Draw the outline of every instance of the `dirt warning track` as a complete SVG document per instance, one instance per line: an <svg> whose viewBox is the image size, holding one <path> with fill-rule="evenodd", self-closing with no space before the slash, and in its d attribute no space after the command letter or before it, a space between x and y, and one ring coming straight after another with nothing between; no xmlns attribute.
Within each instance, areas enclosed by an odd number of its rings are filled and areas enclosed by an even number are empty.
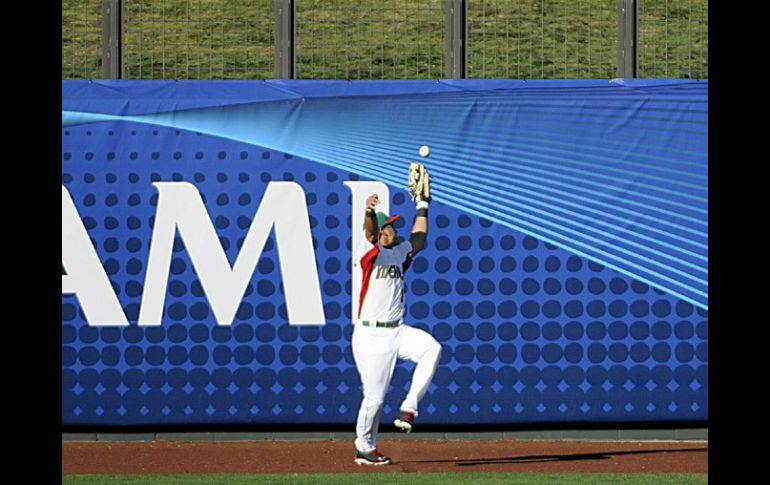
<svg viewBox="0 0 770 485"><path fill-rule="evenodd" d="M385 466L360 466L353 463L354 449L350 441L324 441L193 442L175 441L125 442L62 442L62 474L135 474L306 473L415 472L493 472L690 473L708 473L708 441L676 442L662 441L628 442L492 440L488 441L380 440L378 449L392 458L393 464Z"/></svg>

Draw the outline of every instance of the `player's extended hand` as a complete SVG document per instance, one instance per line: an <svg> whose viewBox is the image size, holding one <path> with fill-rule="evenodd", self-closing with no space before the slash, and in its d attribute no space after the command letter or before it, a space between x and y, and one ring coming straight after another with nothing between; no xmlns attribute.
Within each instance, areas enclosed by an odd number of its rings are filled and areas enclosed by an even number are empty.
<svg viewBox="0 0 770 485"><path fill-rule="evenodd" d="M367 211L376 211L376 207L380 202L378 198L377 194L372 194L367 198L366 203L366 207Z"/></svg>

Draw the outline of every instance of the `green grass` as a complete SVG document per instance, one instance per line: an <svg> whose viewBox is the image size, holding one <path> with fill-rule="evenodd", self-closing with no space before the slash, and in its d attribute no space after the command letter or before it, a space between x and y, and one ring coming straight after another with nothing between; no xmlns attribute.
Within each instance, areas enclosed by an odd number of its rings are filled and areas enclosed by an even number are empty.
<svg viewBox="0 0 770 485"><path fill-rule="evenodd" d="M77 475L63 476L62 485L94 485L98 484L121 485L193 485L290 484L313 485L352 485L362 483L372 484L403 485L409 484L420 485L431 483L450 483L454 485L477 484L493 485L502 484L540 485L545 484L584 485L588 483L598 485L685 485L708 484L708 474L556 474L534 473L368 473L366 474L343 474L231 475L227 474L213 475L157 475L153 476L127 475L112 476L108 475Z"/></svg>
<svg viewBox="0 0 770 485"><path fill-rule="evenodd" d="M125 78L139 79L274 79L274 44L275 0L132 0L125 5ZM436 79L444 77L444 0L299 0L296 5L296 62L299 79ZM618 34L616 0L470 0L468 6L468 72L470 78L611 78L616 76ZM647 0L640 3L640 77L708 78L708 0ZM101 78L101 0L62 0L62 78L69 79Z"/></svg>

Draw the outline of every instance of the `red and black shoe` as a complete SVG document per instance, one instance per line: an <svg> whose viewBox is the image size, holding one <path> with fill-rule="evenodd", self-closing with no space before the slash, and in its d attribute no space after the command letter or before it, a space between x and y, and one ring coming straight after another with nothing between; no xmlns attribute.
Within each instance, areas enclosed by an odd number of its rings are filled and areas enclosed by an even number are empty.
<svg viewBox="0 0 770 485"><path fill-rule="evenodd" d="M411 432L414 422L415 417L415 413L410 411L401 411L399 416L394 422L395 427L403 431L407 432Z"/></svg>
<svg viewBox="0 0 770 485"><path fill-rule="evenodd" d="M359 465L386 465L391 463L391 458L382 454L376 449L368 453L363 453L358 451L353 461Z"/></svg>

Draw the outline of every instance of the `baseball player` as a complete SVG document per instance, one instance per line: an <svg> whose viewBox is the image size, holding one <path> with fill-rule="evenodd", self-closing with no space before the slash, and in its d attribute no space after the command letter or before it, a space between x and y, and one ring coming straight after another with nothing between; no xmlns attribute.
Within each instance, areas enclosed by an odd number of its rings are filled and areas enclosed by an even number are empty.
<svg viewBox="0 0 770 485"><path fill-rule="evenodd" d="M364 221L365 237L354 258L354 277L361 278L361 291L359 297L359 313L355 319L352 340L352 351L363 386L363 398L358 416L355 443L357 451L354 461L358 464L385 465L390 463L391 459L377 451L376 440L385 395L398 359L405 359L416 363L410 389L400 408L400 413L393 423L398 429L408 432L413 428L415 418L418 414L418 403L427 391L441 354L441 346L429 333L405 324L404 276L416 254L425 247L427 235L427 215L429 198L413 195L417 203L417 212L409 240L400 242L393 224L400 216L391 217L375 210L380 201L375 193L367 198Z"/></svg>

